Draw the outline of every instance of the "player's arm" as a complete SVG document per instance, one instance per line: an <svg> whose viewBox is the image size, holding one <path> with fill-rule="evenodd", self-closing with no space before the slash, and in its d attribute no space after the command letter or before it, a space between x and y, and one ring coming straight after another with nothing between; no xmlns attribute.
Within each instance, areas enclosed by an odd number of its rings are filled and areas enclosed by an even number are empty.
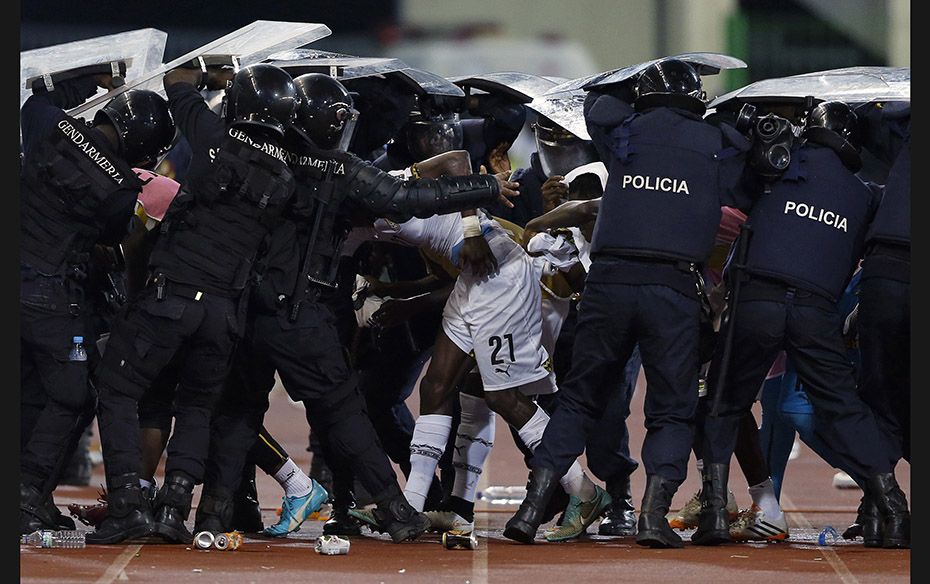
<svg viewBox="0 0 930 584"><path fill-rule="evenodd" d="M598 215L601 198L565 202L551 211L529 221L524 228L523 235L523 241L524 247L535 234L551 229L573 227L583 225L596 219Z"/></svg>

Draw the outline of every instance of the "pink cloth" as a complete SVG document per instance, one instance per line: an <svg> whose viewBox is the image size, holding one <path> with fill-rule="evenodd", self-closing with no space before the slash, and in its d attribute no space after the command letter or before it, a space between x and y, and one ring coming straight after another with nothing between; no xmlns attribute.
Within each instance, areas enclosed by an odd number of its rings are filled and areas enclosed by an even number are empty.
<svg viewBox="0 0 930 584"><path fill-rule="evenodd" d="M747 216L737 209L725 206L721 207L722 216L715 241L715 245L730 245L735 240L739 233L739 226L745 221Z"/></svg>
<svg viewBox="0 0 930 584"><path fill-rule="evenodd" d="M133 168L136 174L143 183L143 188L138 196L138 200L148 217L157 221L162 221L169 206L180 186L178 182L170 178L148 170Z"/></svg>

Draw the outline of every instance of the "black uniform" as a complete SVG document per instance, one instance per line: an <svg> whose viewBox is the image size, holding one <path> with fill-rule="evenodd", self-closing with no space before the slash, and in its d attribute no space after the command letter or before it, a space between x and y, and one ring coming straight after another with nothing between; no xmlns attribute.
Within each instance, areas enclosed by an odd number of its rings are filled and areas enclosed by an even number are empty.
<svg viewBox="0 0 930 584"><path fill-rule="evenodd" d="M187 178L168 210L150 258L151 282L133 301L114 327L102 363L95 375L101 398L98 414L108 481L139 471L141 452L138 429L137 402L179 351L185 355L177 389L174 431L167 448L166 475L181 474L196 483L202 480L208 447L211 412L221 391L239 334L238 308L257 251L293 193L294 183L281 146L268 134L227 125L209 109L194 85L177 83L167 87L169 105L177 125L192 146L193 156Z"/></svg>
<svg viewBox="0 0 930 584"><path fill-rule="evenodd" d="M534 467L552 469L559 477L584 450L587 436L605 408L625 364L638 343L649 388L645 400L647 434L641 451L646 473L677 484L685 479L697 399L699 317L701 306L697 289L700 266L710 256L720 219L720 206L746 207L745 202L736 201L733 189L742 170L742 154L749 146L742 137L728 126L712 126L695 113L673 107L658 107L635 113L630 105L610 95L590 92L585 101L585 116L589 132L610 174L594 230L591 265L580 305L570 373L560 386L557 408L535 453Z"/></svg>
<svg viewBox="0 0 930 584"><path fill-rule="evenodd" d="M735 322L730 369L724 394L715 397L719 410L710 412L704 423L704 464L728 464L735 445L739 420L750 407L778 351L785 350L796 367L818 418L822 437L856 475L867 477L890 471L873 414L857 396L853 367L848 360L842 334L843 321L836 304L862 254L865 235L879 202L880 190L856 177L833 150L809 140L792 152L791 163L781 178L759 197L747 219L751 229L746 266L747 277L731 324ZM708 389L711 394L717 389L722 352L718 350L709 372Z"/></svg>
<svg viewBox="0 0 930 584"><path fill-rule="evenodd" d="M25 429L22 459L23 484L34 486L46 496L56 487L58 469L93 416L95 397L88 383L88 361L69 361L72 337L82 335L90 353L93 349L90 305L83 288L94 243L117 244L126 233L141 183L99 130L67 115L62 109L77 106L96 92L96 83L91 78L78 78L56 84L56 91L29 96L22 109L21 118L25 159L21 180L21 380L29 427ZM36 403L31 399L44 393L47 398Z"/></svg>
<svg viewBox="0 0 930 584"><path fill-rule="evenodd" d="M507 220L524 228L528 221L543 214L543 200L541 190L542 185L548 178L543 171L539 159L539 154L535 152L530 155L530 167L517 169L512 175L511 180L519 184L520 196L513 200L514 208L509 208L498 202L493 203L486 208L488 214Z"/></svg>
<svg viewBox="0 0 930 584"><path fill-rule="evenodd" d="M871 407L886 439L892 468L902 456L910 462L910 144L909 138L901 148L889 173L882 200L866 238L866 255L863 263L858 313L861 361L860 396Z"/></svg>
<svg viewBox="0 0 930 584"><path fill-rule="evenodd" d="M491 176L447 177L405 183L346 152L319 150L306 145L288 156L297 178L297 195L286 226L275 232L269 250L266 266L248 315L246 338L214 420L207 487L235 491L247 453L259 432L277 370L291 399L305 403L308 421L320 436L327 461L345 461L378 503L402 496L389 461L366 414L354 371L347 364L330 306L318 300L322 290L334 285L341 247L349 227L348 218L352 213L390 217L401 222L414 215L423 217L485 205L499 195L498 182Z"/></svg>

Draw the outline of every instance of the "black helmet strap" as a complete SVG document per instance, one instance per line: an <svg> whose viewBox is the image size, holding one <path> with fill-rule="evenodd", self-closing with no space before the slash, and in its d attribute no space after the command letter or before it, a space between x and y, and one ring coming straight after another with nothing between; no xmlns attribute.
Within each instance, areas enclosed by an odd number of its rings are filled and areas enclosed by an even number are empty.
<svg viewBox="0 0 930 584"><path fill-rule="evenodd" d="M852 144L834 131L821 127L810 127L805 130L804 137L809 141L829 148L836 152L845 166L853 173L858 172L862 166L862 161L859 153Z"/></svg>

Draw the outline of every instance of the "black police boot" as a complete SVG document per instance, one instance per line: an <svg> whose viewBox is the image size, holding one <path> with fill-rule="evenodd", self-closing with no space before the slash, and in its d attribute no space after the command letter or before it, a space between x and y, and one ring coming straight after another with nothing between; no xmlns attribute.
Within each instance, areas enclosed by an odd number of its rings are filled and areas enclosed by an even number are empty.
<svg viewBox="0 0 930 584"><path fill-rule="evenodd" d="M549 499L540 522L540 526L551 521L559 514L559 519L556 524L561 526L561 521L564 515L565 510L570 500L570 496L565 491L560 484Z"/></svg>
<svg viewBox="0 0 930 584"><path fill-rule="evenodd" d="M672 498L678 487L676 483L667 480L657 475L647 475L647 481L638 522L637 544L653 548L683 548L682 539L671 529L666 518Z"/></svg>
<svg viewBox="0 0 930 584"><path fill-rule="evenodd" d="M704 465L701 495L701 509L698 527L691 539L692 544L710 546L732 541L729 534L729 517L726 508L728 497L728 486L729 464L714 463Z"/></svg>
<svg viewBox="0 0 930 584"><path fill-rule="evenodd" d="M857 510L857 516L855 522L847 527L842 534L843 539L853 540L859 537L863 537L865 547L881 547L882 543L881 528L881 518L877 507L870 497L864 493L860 500L860 504Z"/></svg>
<svg viewBox="0 0 930 584"><path fill-rule="evenodd" d="M881 519L881 539L883 548L910 548L910 516L905 495L897 483L892 472L871 476L867 483L867 494L875 503Z"/></svg>
<svg viewBox="0 0 930 584"><path fill-rule="evenodd" d="M631 491L630 477L628 475L621 479L607 481L606 489L611 498L611 504L604 518L598 528L598 534L608 536L632 536L637 534L637 519Z"/></svg>
<svg viewBox="0 0 930 584"><path fill-rule="evenodd" d="M208 531L215 534L228 532L234 529L241 531L235 524L235 506L233 494L227 489L222 487L204 487L196 512L194 534L203 531Z"/></svg>
<svg viewBox="0 0 930 584"><path fill-rule="evenodd" d="M77 529L73 519L70 518L63 515L55 503L51 495L46 498L45 506L49 514L55 522L58 530L72 530Z"/></svg>
<svg viewBox="0 0 930 584"><path fill-rule="evenodd" d="M361 534L361 526L360 522L349 514L349 510L355 508L356 504L354 498L350 492L350 496L341 498L337 497L333 499L331 517L324 523L323 530L323 534L328 535L353 536Z"/></svg>
<svg viewBox="0 0 930 584"><path fill-rule="evenodd" d="M194 481L184 473L175 472L168 475L163 486L157 495L154 504L155 532L170 543L192 543L193 536L184 523L190 512L193 494Z"/></svg>
<svg viewBox="0 0 930 584"><path fill-rule="evenodd" d="M553 469L542 467L535 467L530 472L527 487L527 494L516 514L508 520L503 535L508 538L523 543L532 544L535 538L548 502L558 487L560 478Z"/></svg>
<svg viewBox="0 0 930 584"><path fill-rule="evenodd" d="M47 501L36 486L20 483L20 514L21 534L28 534L38 530L54 530L59 529L55 516L51 513L47 505Z"/></svg>
<svg viewBox="0 0 930 584"><path fill-rule="evenodd" d="M380 530L389 533L394 543L398 543L402 541L415 539L429 528L430 522L426 515L417 511L411 506L395 483L389 490L391 493L379 501L372 514L377 522Z"/></svg>
<svg viewBox="0 0 930 584"><path fill-rule="evenodd" d="M257 496L257 490L254 478L243 481L233 497L232 528L243 533L260 533L264 528L261 509Z"/></svg>
<svg viewBox="0 0 930 584"><path fill-rule="evenodd" d="M115 477L112 481L108 481L110 487L107 493L107 509L106 518L97 526L95 531L87 534L85 539L88 544L113 544L133 539L149 536L155 534L155 524L149 504L139 484L138 476L133 472Z"/></svg>

